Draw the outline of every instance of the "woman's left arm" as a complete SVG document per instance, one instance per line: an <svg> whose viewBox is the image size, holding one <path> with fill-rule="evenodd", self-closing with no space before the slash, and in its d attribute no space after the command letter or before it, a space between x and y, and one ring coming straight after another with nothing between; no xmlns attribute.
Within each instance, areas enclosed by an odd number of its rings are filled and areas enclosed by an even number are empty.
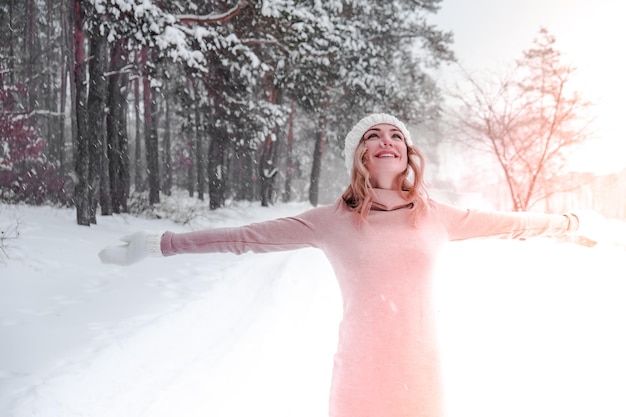
<svg viewBox="0 0 626 417"><path fill-rule="evenodd" d="M460 240L472 238L495 237L517 239L545 235L561 235L576 232L579 226L579 221L575 214L550 214L530 212L509 212L467 209L462 209L446 204L437 202L433 205L439 218L448 232L450 240Z"/></svg>

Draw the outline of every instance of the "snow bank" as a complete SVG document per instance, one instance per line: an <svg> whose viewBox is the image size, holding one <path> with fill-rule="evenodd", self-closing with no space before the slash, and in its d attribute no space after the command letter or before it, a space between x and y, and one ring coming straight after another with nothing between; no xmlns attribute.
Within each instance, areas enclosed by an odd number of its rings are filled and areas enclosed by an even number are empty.
<svg viewBox="0 0 626 417"><path fill-rule="evenodd" d="M73 210L0 205L0 231L12 224L19 228L19 239L5 239L0 257L0 415L13 417L104 416L188 416L236 417L253 416L325 416L340 307L339 292L327 261L318 250L243 256L214 254L152 259L128 268L100 265L96 255L100 249L135 229L184 231L200 227L232 226L297 213L308 208L303 204L279 205L269 209L246 203L219 211L194 213L187 226L129 216L98 217L98 226L76 227ZM626 390L626 337L623 331L626 309L626 259L623 248L608 244L590 248L540 239L520 242L476 241L451 244L442 257L436 291L450 416L625 416L623 394Z"/></svg>

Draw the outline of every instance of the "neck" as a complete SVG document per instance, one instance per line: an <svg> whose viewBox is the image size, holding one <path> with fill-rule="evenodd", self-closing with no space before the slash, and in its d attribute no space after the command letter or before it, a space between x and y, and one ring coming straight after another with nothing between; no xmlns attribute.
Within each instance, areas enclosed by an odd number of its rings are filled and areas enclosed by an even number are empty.
<svg viewBox="0 0 626 417"><path fill-rule="evenodd" d="M385 175L381 175L376 178L370 178L371 183L374 188L393 190L401 190L401 177L399 176Z"/></svg>

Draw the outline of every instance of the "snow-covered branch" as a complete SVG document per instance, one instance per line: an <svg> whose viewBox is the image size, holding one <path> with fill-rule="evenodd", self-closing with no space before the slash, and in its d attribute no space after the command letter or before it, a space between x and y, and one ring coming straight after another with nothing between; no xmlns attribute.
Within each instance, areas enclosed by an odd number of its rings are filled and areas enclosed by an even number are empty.
<svg viewBox="0 0 626 417"><path fill-rule="evenodd" d="M187 15L179 15L175 16L178 22L183 23L207 24L224 23L226 22L235 16L244 8L249 4L244 0L240 0L238 4L232 8L225 12L221 13L212 13L203 16L186 14Z"/></svg>
<svg viewBox="0 0 626 417"><path fill-rule="evenodd" d="M128 74L132 73L135 69L135 65L129 64L116 71L109 71L104 73L104 76L107 77L114 75L121 74Z"/></svg>
<svg viewBox="0 0 626 417"><path fill-rule="evenodd" d="M289 51L288 47L283 44L275 39L256 39L248 38L246 39L241 39L241 43L244 45L250 46L257 45L269 45L276 46L279 48L284 51Z"/></svg>
<svg viewBox="0 0 626 417"><path fill-rule="evenodd" d="M29 112L18 111L16 112L0 112L1 115L10 115L13 120L17 120L28 119L36 115L50 116L57 117L62 117L67 115L62 112L57 112L48 110L40 109L37 110L33 110Z"/></svg>

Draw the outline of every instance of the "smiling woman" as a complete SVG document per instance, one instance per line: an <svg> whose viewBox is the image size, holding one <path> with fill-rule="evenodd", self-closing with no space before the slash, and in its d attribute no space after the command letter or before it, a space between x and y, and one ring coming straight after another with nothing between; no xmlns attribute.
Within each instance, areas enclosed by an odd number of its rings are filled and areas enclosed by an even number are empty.
<svg viewBox="0 0 626 417"><path fill-rule="evenodd" d="M195 253L228 252L239 254L250 251L259 253L315 247L323 251L333 268L342 295L343 311L331 382L329 413L330 417L442 417L444 413L439 354L433 297L431 293L432 280L438 256L445 242L482 237L524 238L573 232L586 223L571 214L512 213L461 209L430 199L423 184L423 158L405 125L392 115L374 114L365 117L350 131L345 140L345 162L351 173L351 181L342 197L332 205L314 208L299 215L231 228L215 228L186 233L154 233L138 232L124 239L125 245L105 248L99 255L104 263L128 265L139 261L149 255L160 256Z"/></svg>
<svg viewBox="0 0 626 417"><path fill-rule="evenodd" d="M407 166L407 148L404 137L399 129L392 125L388 124L378 124L370 128L363 136L363 142L366 149L365 154L364 163L374 180L371 186L387 189L400 188L400 185L396 183Z"/></svg>
<svg viewBox="0 0 626 417"><path fill-rule="evenodd" d="M406 193L405 198L411 201L417 200L423 208L427 203L427 195L424 180L425 159L421 151L413 144L410 133L404 124L396 118L387 114L371 114L358 122L346 136L344 150L346 167L351 177L351 183L342 196L343 200L359 214L362 221L366 221L372 202L372 190L377 188L382 189L400 190ZM407 155L404 159L400 157L400 161L394 157L393 162L399 162L402 166L397 166L393 164L381 164L384 172L377 172L376 167L376 155L382 156L387 153L398 155ZM388 146L394 150L385 151ZM373 164L367 162L371 158Z"/></svg>

